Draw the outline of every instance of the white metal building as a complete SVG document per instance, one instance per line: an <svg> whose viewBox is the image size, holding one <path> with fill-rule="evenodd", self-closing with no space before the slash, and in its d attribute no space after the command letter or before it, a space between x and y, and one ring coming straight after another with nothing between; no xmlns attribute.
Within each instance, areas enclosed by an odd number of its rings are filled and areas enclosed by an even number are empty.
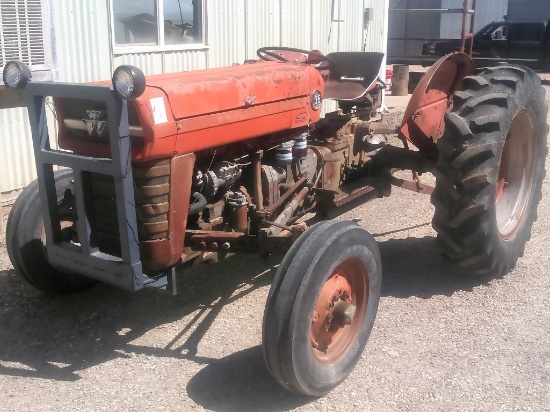
<svg viewBox="0 0 550 412"><path fill-rule="evenodd" d="M256 58L255 50L262 46L285 46L319 50L325 53L336 51L386 51L388 0L0 0L0 64L13 59L21 60L31 66L33 77L65 82L85 82L110 78L114 68L122 64L134 64L149 74L200 69L241 63L246 59ZM5 192L23 187L35 178L30 132L25 108L0 109L0 191ZM0 100L12 99L0 89Z"/></svg>

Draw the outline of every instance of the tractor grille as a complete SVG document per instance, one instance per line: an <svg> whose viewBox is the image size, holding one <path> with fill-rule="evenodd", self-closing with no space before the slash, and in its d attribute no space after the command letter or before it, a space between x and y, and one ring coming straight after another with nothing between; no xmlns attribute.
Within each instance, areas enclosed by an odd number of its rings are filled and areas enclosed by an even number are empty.
<svg viewBox="0 0 550 412"><path fill-rule="evenodd" d="M91 193L91 201L93 205L93 213L88 213L92 231L92 238L97 244L99 251L120 257L121 251L117 210L115 196L114 180L112 176L104 175L95 173L87 172L84 180L85 184L85 190L88 189L87 193Z"/></svg>
<svg viewBox="0 0 550 412"><path fill-rule="evenodd" d="M68 98L64 99L56 99L56 108L59 112L60 116L63 120L63 130L67 135L67 137L98 143L103 143L107 144L109 141L109 132L107 124L107 111L105 102L101 101L85 99L75 99ZM133 102L128 102L128 110L129 132L133 146L143 144L143 134L136 108Z"/></svg>
<svg viewBox="0 0 550 412"><path fill-rule="evenodd" d="M170 194L170 175L171 167L169 159L135 165L133 169L135 185L135 195L136 209L138 221L138 228L140 240L151 240L164 238L168 237L169 196Z"/></svg>
<svg viewBox="0 0 550 412"><path fill-rule="evenodd" d="M170 159L135 165L133 169L135 200L138 228L138 237L140 241L160 239L168 237L169 198L170 190ZM95 173L87 173L88 177L87 182L93 205L93 211L90 215L90 222L92 226L92 235L100 251L120 257L120 243L118 217L115 198L114 180L112 176L103 175Z"/></svg>

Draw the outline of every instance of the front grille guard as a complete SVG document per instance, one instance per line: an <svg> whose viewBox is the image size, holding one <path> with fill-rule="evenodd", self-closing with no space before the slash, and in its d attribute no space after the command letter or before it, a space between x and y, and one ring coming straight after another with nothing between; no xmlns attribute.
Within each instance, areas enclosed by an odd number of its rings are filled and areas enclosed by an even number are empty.
<svg viewBox="0 0 550 412"><path fill-rule="evenodd" d="M26 93L44 220L47 256L50 263L59 269L81 274L132 291L141 289L149 278L144 275L140 259L136 212L134 204L134 195L128 117L127 102L118 98L114 91L106 86L54 83L29 83L26 88ZM83 156L50 148L45 105L46 96L65 98L84 98L106 102L111 158L103 158ZM83 177L84 172L93 172L114 177L114 181L121 249L120 257L102 253L92 240L92 230L87 210L91 210L87 203L94 200L85 196ZM53 169L54 165L73 169L76 213L78 217L77 228L79 245L63 241L61 231Z"/></svg>

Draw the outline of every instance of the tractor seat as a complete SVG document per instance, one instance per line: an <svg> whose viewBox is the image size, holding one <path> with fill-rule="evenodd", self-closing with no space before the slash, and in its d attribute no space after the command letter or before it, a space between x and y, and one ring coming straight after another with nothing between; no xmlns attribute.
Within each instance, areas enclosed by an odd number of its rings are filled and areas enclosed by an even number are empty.
<svg viewBox="0 0 550 412"><path fill-rule="evenodd" d="M335 52L327 55L335 64L331 69L329 78L325 83L324 94L324 98L342 101L360 102L365 95L372 87L376 82L384 55L383 53L373 52Z"/></svg>

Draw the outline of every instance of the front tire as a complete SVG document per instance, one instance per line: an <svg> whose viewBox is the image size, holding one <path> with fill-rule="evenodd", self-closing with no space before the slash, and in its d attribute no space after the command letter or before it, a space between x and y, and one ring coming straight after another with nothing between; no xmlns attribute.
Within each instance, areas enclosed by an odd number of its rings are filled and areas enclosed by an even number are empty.
<svg viewBox="0 0 550 412"><path fill-rule="evenodd" d="M98 281L79 275L60 271L50 265L46 257L43 215L38 183L36 179L26 187L18 197L9 214L6 230L6 239L8 254L16 272L35 288L48 293L63 294L79 291L94 285ZM56 171L54 177L56 185L58 201L62 201L66 190L72 188L72 172L68 170Z"/></svg>
<svg viewBox="0 0 550 412"><path fill-rule="evenodd" d="M381 261L377 244L369 233L352 222L344 221L328 221L316 225L307 230L291 248L283 260L275 277L268 297L263 324L263 352L267 367L274 378L289 391L315 396L323 395L338 385L347 377L359 360L369 337L376 316L381 290Z"/></svg>
<svg viewBox="0 0 550 412"><path fill-rule="evenodd" d="M532 224L536 219L537 206L541 197L541 186L545 175L546 143L548 128L546 123L547 107L544 97L544 90L537 75L529 69L517 66L502 66L482 69L476 75L464 77L464 90L455 92L453 96L453 111L445 116L445 133L437 143L439 157L435 172L437 181L431 200L436 209L433 222L439 244L445 257L469 275L481 275L502 276L514 267L530 237Z"/></svg>

